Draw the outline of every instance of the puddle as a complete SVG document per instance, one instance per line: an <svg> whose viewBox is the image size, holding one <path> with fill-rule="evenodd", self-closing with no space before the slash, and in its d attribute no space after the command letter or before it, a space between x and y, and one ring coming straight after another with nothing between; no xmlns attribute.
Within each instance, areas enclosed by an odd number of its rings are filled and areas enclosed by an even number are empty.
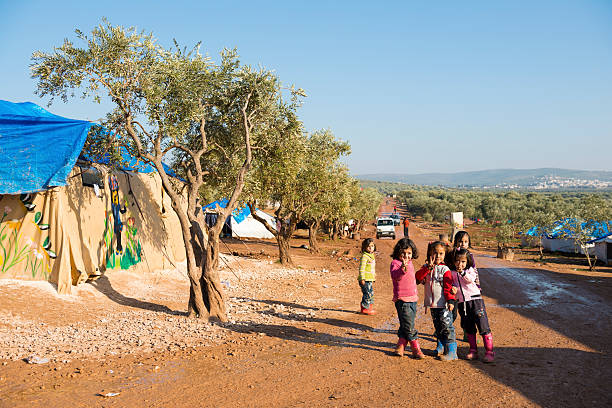
<svg viewBox="0 0 612 408"><path fill-rule="evenodd" d="M578 288L570 284L552 280L542 273L532 270L525 270L505 267L502 263L487 261L488 265L483 265L481 269L487 269L487 273L494 274L503 279L521 287L524 295L528 298L527 302L519 304L500 304L496 307L513 308L539 308L550 305L560 303L581 303L586 306L602 303L598 296L585 296L578 293Z"/></svg>

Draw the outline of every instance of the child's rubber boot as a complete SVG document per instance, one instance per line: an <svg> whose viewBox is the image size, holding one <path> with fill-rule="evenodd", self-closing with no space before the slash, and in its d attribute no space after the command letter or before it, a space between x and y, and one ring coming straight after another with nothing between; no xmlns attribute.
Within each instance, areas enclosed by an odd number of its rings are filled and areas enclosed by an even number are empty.
<svg viewBox="0 0 612 408"><path fill-rule="evenodd" d="M478 358L477 341L477 339L476 334L467 334L468 341L469 345L469 351L465 358L468 360L474 360Z"/></svg>
<svg viewBox="0 0 612 408"><path fill-rule="evenodd" d="M371 305L366 309L365 309L363 313L368 315L372 315L376 314L376 312L373 307L373 304L369 304Z"/></svg>
<svg viewBox="0 0 612 408"><path fill-rule="evenodd" d="M435 357L437 357L443 354L444 350L444 344L439 340L437 340L437 345L435 351L434 349Z"/></svg>
<svg viewBox="0 0 612 408"><path fill-rule="evenodd" d="M396 356L402 357L404 354L405 347L407 344L407 340L403 338L399 338L394 352Z"/></svg>
<svg viewBox="0 0 612 408"><path fill-rule="evenodd" d="M362 314L366 314L366 310L368 310L362 306L364 305L360 305L360 313Z"/></svg>
<svg viewBox="0 0 612 408"><path fill-rule="evenodd" d="M419 343L417 339L410 341L410 345L413 358L418 359L423 359L424 355L420 348L420 347Z"/></svg>
<svg viewBox="0 0 612 408"><path fill-rule="evenodd" d="M456 360L458 359L457 354L457 342L446 344L444 350L444 354L438 358L442 361L449 361Z"/></svg>
<svg viewBox="0 0 612 408"><path fill-rule="evenodd" d="M490 363L494 362L494 356L495 354L493 350L492 334L488 332L488 334L482 336L483 338L484 346L486 351L485 355L482 361L486 363Z"/></svg>

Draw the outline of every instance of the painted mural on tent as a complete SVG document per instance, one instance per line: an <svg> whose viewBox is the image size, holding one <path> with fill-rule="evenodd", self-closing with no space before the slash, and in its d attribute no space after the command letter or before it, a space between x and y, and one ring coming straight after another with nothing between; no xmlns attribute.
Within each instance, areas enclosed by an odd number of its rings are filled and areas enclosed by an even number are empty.
<svg viewBox="0 0 612 408"><path fill-rule="evenodd" d="M33 279L48 279L51 272L52 262L56 255L52 248L49 223L44 222L44 210L37 209L36 194L21 194L20 197L9 195L3 196L0 200L0 208L2 208L2 215L0 219L0 277L25 277Z"/></svg>
<svg viewBox="0 0 612 408"><path fill-rule="evenodd" d="M109 175L109 187L111 195L111 212L105 211L105 218L104 247L106 255L106 269L127 269L141 261L142 249L140 242L137 236L137 231L134 218L130 211L125 225L121 219L121 215L127 213L128 205L127 198L123 197L123 207L119 195L119 186L118 181L115 175ZM125 241L122 240L122 231L125 231ZM116 247L112 246L115 241Z"/></svg>

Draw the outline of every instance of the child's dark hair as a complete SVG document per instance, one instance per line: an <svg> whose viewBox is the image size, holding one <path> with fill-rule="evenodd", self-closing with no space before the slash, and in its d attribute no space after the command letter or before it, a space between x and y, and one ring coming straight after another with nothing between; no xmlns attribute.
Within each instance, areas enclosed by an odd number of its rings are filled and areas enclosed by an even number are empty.
<svg viewBox="0 0 612 408"><path fill-rule="evenodd" d="M367 238L362 242L361 251L362 252L366 252L369 245L375 241L371 238ZM374 250L376 250L376 246L374 246Z"/></svg>
<svg viewBox="0 0 612 408"><path fill-rule="evenodd" d="M457 258L461 257L465 257L467 261L466 268L467 269L468 269L474 266L473 258L469 250L462 248L459 249L455 248L452 252L452 264L451 266L454 270L454 266Z"/></svg>
<svg viewBox="0 0 612 408"><path fill-rule="evenodd" d="M463 231L458 231L455 235L453 245L454 248L457 248L459 246L459 242L463 239L464 235L468 237L468 247L471 248L471 240L469 235L467 231L461 230Z"/></svg>
<svg viewBox="0 0 612 408"><path fill-rule="evenodd" d="M412 259L418 259L418 252L416 246L412 240L408 238L403 238L398 241L394 247L391 257L394 259L399 260L401 255L406 248L411 248L412 252Z"/></svg>
<svg viewBox="0 0 612 408"><path fill-rule="evenodd" d="M427 260L429 261L432 256L434 251L436 247L440 246L444 249L447 254L449 250L449 249L447 244L442 241L433 241L435 242L431 242L428 244L427 253Z"/></svg>

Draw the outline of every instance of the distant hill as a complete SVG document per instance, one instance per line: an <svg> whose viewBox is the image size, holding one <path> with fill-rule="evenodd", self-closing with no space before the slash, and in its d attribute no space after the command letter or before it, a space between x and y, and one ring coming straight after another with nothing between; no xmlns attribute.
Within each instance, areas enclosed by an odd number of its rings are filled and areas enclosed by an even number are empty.
<svg viewBox="0 0 612 408"><path fill-rule="evenodd" d="M591 171L549 168L540 169L500 169L452 173L428 173L411 175L403 174L389 174L385 173L356 175L356 179L365 180L403 183L407 184L456 187L492 187L509 188L560 189L583 188L612 188L612 171Z"/></svg>

